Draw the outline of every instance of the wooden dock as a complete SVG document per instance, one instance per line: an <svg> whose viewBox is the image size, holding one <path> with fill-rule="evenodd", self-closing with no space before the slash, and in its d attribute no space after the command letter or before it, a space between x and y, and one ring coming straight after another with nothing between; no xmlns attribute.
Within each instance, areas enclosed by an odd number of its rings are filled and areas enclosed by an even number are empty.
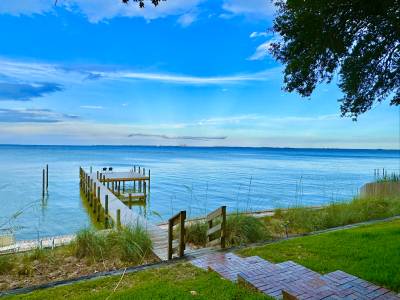
<svg viewBox="0 0 400 300"><path fill-rule="evenodd" d="M142 216L133 211L118 198L115 193L115 186L118 182L118 191L120 188L119 183L129 181L138 182L139 186L142 190L141 193L145 194L146 188L146 184L142 185L143 182L148 182L147 188L150 186L150 171L147 176L144 172L133 170L129 172L107 172L103 173L97 172L86 172L80 167L81 190L86 196L91 207L93 207L93 210L98 216L103 213L106 224L112 222L118 226L134 226L139 225L143 227L149 234L153 244L153 253L161 260L168 260L168 234L167 230L161 228L150 222ZM113 189L110 189L111 182Z"/></svg>

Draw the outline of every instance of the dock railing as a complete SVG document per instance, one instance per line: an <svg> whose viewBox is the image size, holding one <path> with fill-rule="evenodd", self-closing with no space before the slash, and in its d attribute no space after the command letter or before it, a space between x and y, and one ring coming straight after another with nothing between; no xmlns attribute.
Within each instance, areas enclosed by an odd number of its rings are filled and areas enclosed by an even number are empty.
<svg viewBox="0 0 400 300"><path fill-rule="evenodd" d="M211 247L220 245L222 249L226 247L226 206L221 206L221 207L207 215L208 230L207 233L207 247ZM218 224L214 225L219 218L221 219ZM219 236L216 238L214 237Z"/></svg>
<svg viewBox="0 0 400 300"><path fill-rule="evenodd" d="M177 253L179 257L183 257L184 256L185 246L185 227L186 211L180 211L180 212L171 218L169 219L168 226L168 260L172 259L174 253L178 252ZM178 245L175 247L173 247L174 237L174 226L175 226L179 224Z"/></svg>

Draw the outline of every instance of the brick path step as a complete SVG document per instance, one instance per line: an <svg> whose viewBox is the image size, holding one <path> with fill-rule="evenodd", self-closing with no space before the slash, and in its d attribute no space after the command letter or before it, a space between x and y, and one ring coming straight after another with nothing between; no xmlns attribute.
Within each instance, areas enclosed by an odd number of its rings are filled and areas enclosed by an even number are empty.
<svg viewBox="0 0 400 300"><path fill-rule="evenodd" d="M400 298L395 293L354 276L341 271L337 271L324 275L322 275L294 262L290 261L276 264L271 263L257 256L242 258L232 253L213 253L195 259L191 261L192 264L203 269L216 272L223 277L232 281L238 281L243 284L258 290L270 296L279 299L298 300L343 299L354 299L399 300Z"/></svg>

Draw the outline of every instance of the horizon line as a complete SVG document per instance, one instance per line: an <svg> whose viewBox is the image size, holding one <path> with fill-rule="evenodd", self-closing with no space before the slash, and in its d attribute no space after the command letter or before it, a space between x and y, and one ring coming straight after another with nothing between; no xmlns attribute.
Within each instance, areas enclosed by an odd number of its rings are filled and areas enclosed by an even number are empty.
<svg viewBox="0 0 400 300"><path fill-rule="evenodd" d="M390 148L348 148L326 147L300 147L278 146L201 146L179 145L147 145L143 144L137 145L123 145L101 144L52 144L16 144L0 143L0 147L3 146L16 146L21 147L25 146L50 147L151 147L158 148L162 147L169 148L227 148L260 149L284 149L305 150L309 149L320 150L364 150L368 151L372 150L377 151L400 151L400 149Z"/></svg>

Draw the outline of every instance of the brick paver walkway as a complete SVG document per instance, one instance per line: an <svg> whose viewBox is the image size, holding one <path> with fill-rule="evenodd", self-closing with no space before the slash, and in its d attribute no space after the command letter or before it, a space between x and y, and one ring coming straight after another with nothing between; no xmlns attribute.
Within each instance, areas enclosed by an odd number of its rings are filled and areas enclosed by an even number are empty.
<svg viewBox="0 0 400 300"><path fill-rule="evenodd" d="M389 300L394 299L400 299L396 294L386 289L368 282L357 277L346 273L342 271L337 271L323 275L320 274L291 261L275 264L269 262L257 256L242 258L232 253L213 253L195 259L191 261L192 264L203 269L215 271L225 278L233 281L237 281L278 299L305 299L309 300L330 299L385 299Z"/></svg>

